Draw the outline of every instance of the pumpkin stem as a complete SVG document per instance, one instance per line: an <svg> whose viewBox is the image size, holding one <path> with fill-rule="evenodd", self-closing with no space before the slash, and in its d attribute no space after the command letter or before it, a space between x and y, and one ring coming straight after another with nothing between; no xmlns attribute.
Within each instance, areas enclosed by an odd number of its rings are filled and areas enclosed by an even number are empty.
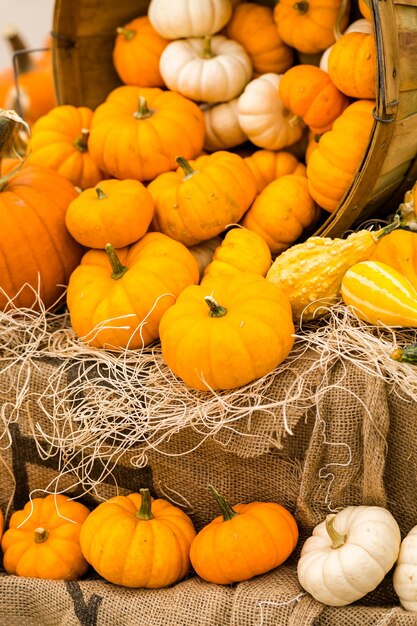
<svg viewBox="0 0 417 626"><path fill-rule="evenodd" d="M226 308L218 304L214 298L210 295L211 296L205 296L204 299L210 309L209 314L210 317L220 318L225 316L227 312Z"/></svg>
<svg viewBox="0 0 417 626"><path fill-rule="evenodd" d="M221 512L223 516L223 521L227 521L238 515L239 515L221 495L217 491L212 485L209 485L209 489L217 502L220 508Z"/></svg>
<svg viewBox="0 0 417 626"><path fill-rule="evenodd" d="M417 364L417 343L414 343L404 348L398 348L393 351L390 355L391 359L401 362L413 364Z"/></svg>
<svg viewBox="0 0 417 626"><path fill-rule="evenodd" d="M309 9L309 4L306 0L302 0L298 2L297 2L292 5L294 9L300 13L302 15L307 13Z"/></svg>
<svg viewBox="0 0 417 626"><path fill-rule="evenodd" d="M209 35L205 35L203 41L203 49L201 55L202 59L210 59L214 57L215 56L212 50L211 45L211 36Z"/></svg>
<svg viewBox="0 0 417 626"><path fill-rule="evenodd" d="M347 538L346 534L343 535L334 529L334 520L336 516L335 514L331 514L326 516L325 524L326 530L332 542L331 547L333 549L337 549L343 546L346 542Z"/></svg>
<svg viewBox="0 0 417 626"><path fill-rule="evenodd" d="M88 149L88 140L90 132L89 129L85 128L81 129L81 135L75 140L74 145L76 149L83 153L87 151Z"/></svg>
<svg viewBox="0 0 417 626"><path fill-rule="evenodd" d="M129 41L133 39L136 34L136 31L132 29L128 29L123 27L117 27L116 31L118 35L121 35L126 39L124 40Z"/></svg>
<svg viewBox="0 0 417 626"><path fill-rule="evenodd" d="M176 157L176 159L175 159L177 163L182 169L185 175L182 180L186 180L190 178L195 174L197 173L197 170L194 170L191 165L185 158L181 157Z"/></svg>
<svg viewBox="0 0 417 626"><path fill-rule="evenodd" d="M34 64L28 51L28 47L14 27L9 27L3 34L4 38L7 42L13 54L14 53L18 53L16 57L17 67L19 74L29 72L34 69Z"/></svg>
<svg viewBox="0 0 417 626"><path fill-rule="evenodd" d="M41 543L45 542L48 538L49 534L48 530L42 527L39 527L35 529L34 534L34 539L35 543Z"/></svg>
<svg viewBox="0 0 417 626"><path fill-rule="evenodd" d="M142 96L139 96L138 107L137 111L133 114L136 119L145 119L152 116L153 115L153 111L148 107L146 99Z"/></svg>
<svg viewBox="0 0 417 626"><path fill-rule="evenodd" d="M114 248L111 244L106 244L105 250L110 262L112 270L112 274L111 277L116 280L120 279L126 272L129 268L123 265L120 260Z"/></svg>
<svg viewBox="0 0 417 626"><path fill-rule="evenodd" d="M149 489L145 488L140 490L141 498L142 498L141 502L141 506L139 510L135 515L138 519L145 520L149 520L153 518L153 515L151 509L151 498Z"/></svg>
<svg viewBox="0 0 417 626"><path fill-rule="evenodd" d="M380 229L374 233L374 237L375 241L379 240L382 237L386 235L400 227L402 224L401 219L399 215L395 215L393 220L386 226Z"/></svg>
<svg viewBox="0 0 417 626"><path fill-rule="evenodd" d="M292 115L288 122L290 127L294 127L300 124L301 121L302 123L302 120L303 119L296 115Z"/></svg>
<svg viewBox="0 0 417 626"><path fill-rule="evenodd" d="M107 197L107 196L100 187L96 187L96 191L97 197L99 200L108 198Z"/></svg>

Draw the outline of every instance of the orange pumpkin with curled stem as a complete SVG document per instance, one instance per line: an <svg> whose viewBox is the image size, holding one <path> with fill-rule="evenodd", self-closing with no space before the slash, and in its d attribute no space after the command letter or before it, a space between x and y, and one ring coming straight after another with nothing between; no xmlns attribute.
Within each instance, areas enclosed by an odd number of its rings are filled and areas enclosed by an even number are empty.
<svg viewBox="0 0 417 626"><path fill-rule="evenodd" d="M193 567L199 576L209 582L226 585L247 580L276 568L286 560L295 549L299 535L296 520L286 508L275 502L253 502L231 506L218 492L214 487L208 486L221 511L221 515L215 518L198 533L191 545L190 556Z"/></svg>
<svg viewBox="0 0 417 626"><path fill-rule="evenodd" d="M4 554L3 563L6 573L33 578L60 580L75 580L84 574L88 568L88 564L81 552L79 537L82 524L90 513L89 509L82 504L73 500L61 494L51 494L43 498L34 498L26 504L23 509L15 512L11 517L9 526L2 538L1 545Z"/></svg>
<svg viewBox="0 0 417 626"><path fill-rule="evenodd" d="M284 175L292 174L299 175L306 175L306 166L298 160L296 156L289 152L284 150L279 151L275 151L264 149L254 151L250 156L244 158L245 162L254 174L257 186L257 193L259 193L270 183Z"/></svg>
<svg viewBox="0 0 417 626"><path fill-rule="evenodd" d="M92 187L104 178L104 174L99 168L91 156L89 149L89 137L93 111L87 107L77 107L70 105L62 105L53 108L50 112L38 119L32 128L32 136L30 162L47 167L63 175L75 185L81 189Z"/></svg>
<svg viewBox="0 0 417 626"><path fill-rule="evenodd" d="M159 323L164 312L173 305L177 297L186 286L199 282L199 271L197 261L185 246L162 233L152 232L147 234L131 246L116 250L108 243L105 250L89 250L83 257L79 266L75 269L70 278L67 293L67 302L72 326L76 334L90 345L116 351L127 347L131 349L140 348L149 344L159 336Z"/></svg>
<svg viewBox="0 0 417 626"><path fill-rule="evenodd" d="M140 181L124 179L126 180L107 179L98 183L96 187L86 189L80 193L78 197L71 202L66 213L66 224L69 231L76 241L89 248L104 248L109 240L117 248L124 247L133 243L145 235L151 222L154 210L153 199L146 187Z"/></svg>
<svg viewBox="0 0 417 626"><path fill-rule="evenodd" d="M326 72L312 65L302 64L291 68L284 73L279 84L279 95L285 106L296 116L300 117L313 133L319 135L331 129L333 123L350 103L348 97L338 90Z"/></svg>

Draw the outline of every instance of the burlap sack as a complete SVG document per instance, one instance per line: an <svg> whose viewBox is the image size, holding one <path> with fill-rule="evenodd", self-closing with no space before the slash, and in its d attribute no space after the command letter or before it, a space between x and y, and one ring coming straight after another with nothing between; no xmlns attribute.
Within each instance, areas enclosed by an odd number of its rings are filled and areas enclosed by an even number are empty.
<svg viewBox="0 0 417 626"><path fill-rule="evenodd" d="M0 626L96 625L175 626L207 625L260 626L272 625L319 626L417 625L417 616L402 611L388 576L376 591L354 605L342 608L327 607L316 602L301 589L296 576L296 562L303 542L312 529L327 513L351 504L372 504L389 507L404 534L417 522L417 503L412 496L417 472L414 429L415 405L379 377L341 359L334 360L330 369L323 371L316 351L308 351L297 363L297 376L304 377L303 386L316 401L298 402L283 415L279 409L255 411L231 427L221 429L209 437L194 427L183 428L155 450L148 447L146 467L132 466L145 442L138 441L96 485L96 492L85 493L78 479L70 474L62 476L62 459L57 455L44 459L39 444L39 425L46 437L51 424L44 419L42 405L36 401L51 384L58 362L47 360L33 362L29 371L16 364L0 373L0 395L3 418L8 424L11 446L5 433L2 438L0 500L3 510L11 503L9 512L22 506L30 494L57 486L92 507L102 498L148 486L154 496L167 498L187 511L198 529L218 514L206 487L210 482L233 503L258 499L279 501L294 513L300 528L300 541L293 556L286 564L266 575L229 587L206 584L191 572L188 579L166 590L129 590L106 583L90 572L84 580L72 583L32 580L4 575L0 576ZM275 376L268 391L270 401L277 406L293 383L294 373L289 369ZM103 467L97 458L90 474L100 477ZM73 414L82 409L82 401L78 397ZM30 399L30 420L26 409ZM313 396L320 386L322 393Z"/></svg>

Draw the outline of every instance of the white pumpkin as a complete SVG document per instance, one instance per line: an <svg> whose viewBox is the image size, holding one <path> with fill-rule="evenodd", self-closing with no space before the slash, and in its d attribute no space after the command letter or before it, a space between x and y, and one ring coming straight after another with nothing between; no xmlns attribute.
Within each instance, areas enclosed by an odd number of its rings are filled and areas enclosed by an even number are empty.
<svg viewBox="0 0 417 626"><path fill-rule="evenodd" d="M253 68L249 57L242 45L221 35L211 37L183 39L169 43L164 50L160 58L160 72L167 87L194 101L214 103L229 101L240 94L253 75Z"/></svg>
<svg viewBox="0 0 417 626"><path fill-rule="evenodd" d="M237 97L229 102L219 103L212 105L204 105L201 107L203 111L205 123L205 134L204 149L211 152L217 150L223 150L240 145L247 140L247 137L241 128L238 120Z"/></svg>
<svg viewBox="0 0 417 626"><path fill-rule="evenodd" d="M230 0L151 0L148 9L148 17L153 27L159 34L168 39L174 39L205 36L219 32L231 17L233 6Z"/></svg>
<svg viewBox="0 0 417 626"><path fill-rule="evenodd" d="M350 24L344 32L344 34L351 32L361 32L369 34L373 34L373 27L372 23L367 20L363 18L355 21ZM330 46L325 50L321 56L319 64L320 69L324 71L328 72L328 62L329 56L333 46Z"/></svg>
<svg viewBox="0 0 417 626"><path fill-rule="evenodd" d="M393 583L394 589L397 594L404 609L408 611L417 612L417 526L414 526L405 537L402 542L399 555L393 577Z"/></svg>
<svg viewBox="0 0 417 626"><path fill-rule="evenodd" d="M286 108L278 95L278 91L281 75L273 73L266 73L252 80L245 88L238 100L238 119L241 127L247 136L254 145L271 150L279 150L295 143L301 138L305 126L299 118L294 118L293 114Z"/></svg>
<svg viewBox="0 0 417 626"><path fill-rule="evenodd" d="M299 581L302 587L318 601L330 606L344 606L358 600L377 587L394 564L399 554L401 539L399 526L390 512L382 507L372 506L350 506L336 514L327 516L326 520L314 528L312 536L307 539L302 548L297 571Z"/></svg>

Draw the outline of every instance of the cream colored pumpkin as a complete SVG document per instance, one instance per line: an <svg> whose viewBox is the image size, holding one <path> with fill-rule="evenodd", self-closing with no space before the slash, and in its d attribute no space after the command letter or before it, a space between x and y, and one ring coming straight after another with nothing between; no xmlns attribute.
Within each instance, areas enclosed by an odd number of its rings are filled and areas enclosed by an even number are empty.
<svg viewBox="0 0 417 626"><path fill-rule="evenodd" d="M397 594L404 609L408 611L417 612L417 524L409 532L403 540L401 545L398 560L393 575L393 583L394 589Z"/></svg>
<svg viewBox="0 0 417 626"><path fill-rule="evenodd" d="M151 0L148 9L148 17L153 27L159 34L168 39L175 39L191 37L199 37L213 34L219 31L225 26L232 14L232 3L228 0Z"/></svg>
<svg viewBox="0 0 417 626"><path fill-rule="evenodd" d="M278 94L278 90L281 76L273 73L267 73L249 82L238 100L238 119L241 127L247 136L254 145L271 150L279 150L295 143L300 139L303 133L304 125L300 119L294 119L293 115L284 105Z"/></svg>
<svg viewBox="0 0 417 626"><path fill-rule="evenodd" d="M212 105L205 105L201 107L203 111L205 123L205 134L204 149L210 152L217 150L225 150L239 145L247 140L247 137L240 126L238 118L237 97L229 102L225 102Z"/></svg>
<svg viewBox="0 0 417 626"><path fill-rule="evenodd" d="M344 32L344 34L351 32L362 32L368 34L373 34L373 26L371 22L363 18L352 22ZM328 72L328 62L329 56L333 47L333 45L325 50L321 56L319 66L321 70Z"/></svg>
<svg viewBox="0 0 417 626"><path fill-rule="evenodd" d="M392 514L386 509L376 506L349 506L335 515L331 514L313 530L312 534L303 545L297 568L298 579L302 587L318 601L330 606L345 606L361 598L377 587L394 564L399 554L401 539L400 529Z"/></svg>
<svg viewBox="0 0 417 626"><path fill-rule="evenodd" d="M165 84L171 91L175 91L194 101L215 103L228 101L241 94L244 88L253 76L253 68L249 57L242 45L221 35L216 35L212 37L196 38L190 38L171 42L164 50L160 58L160 71Z"/></svg>

